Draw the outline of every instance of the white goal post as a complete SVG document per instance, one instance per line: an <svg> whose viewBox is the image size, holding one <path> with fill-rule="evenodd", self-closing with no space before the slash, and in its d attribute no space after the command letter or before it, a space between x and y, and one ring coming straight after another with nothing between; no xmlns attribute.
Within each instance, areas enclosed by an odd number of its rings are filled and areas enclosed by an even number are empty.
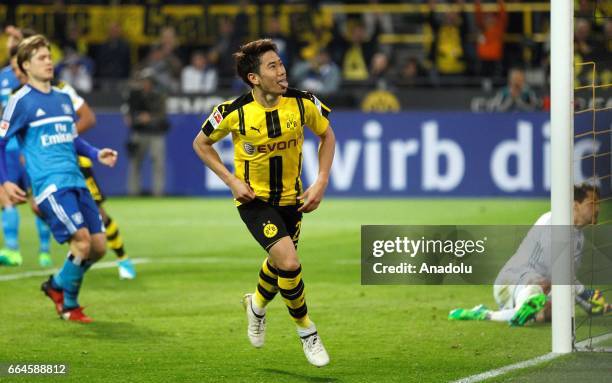
<svg viewBox="0 0 612 383"><path fill-rule="evenodd" d="M551 105L551 200L553 245L552 254L556 256L552 266L553 283L552 290L552 353L569 353L573 350L574 309L573 286L566 281L572 281L573 259L570 228L573 222L573 153L574 131L573 125L574 109L573 101L574 97L573 38L573 23L574 0L551 0L551 76L550 83ZM565 284L555 284L560 281Z"/></svg>

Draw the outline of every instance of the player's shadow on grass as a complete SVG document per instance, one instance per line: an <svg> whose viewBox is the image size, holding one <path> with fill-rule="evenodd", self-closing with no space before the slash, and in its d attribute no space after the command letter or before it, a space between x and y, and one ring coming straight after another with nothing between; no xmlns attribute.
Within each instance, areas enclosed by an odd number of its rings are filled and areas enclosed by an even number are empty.
<svg viewBox="0 0 612 383"><path fill-rule="evenodd" d="M100 338L118 340L145 339L149 339L167 337L166 333L149 329L145 327L135 325L128 322L96 321L94 321L96 322L86 325L88 332L84 332L79 335L85 337Z"/></svg>
<svg viewBox="0 0 612 383"><path fill-rule="evenodd" d="M282 370L278 369L269 368L265 368L260 370L271 374L275 374L285 376L297 381L297 380L306 382L319 383L337 382L341 382L341 380L336 378L328 377L321 377L309 376L292 372Z"/></svg>

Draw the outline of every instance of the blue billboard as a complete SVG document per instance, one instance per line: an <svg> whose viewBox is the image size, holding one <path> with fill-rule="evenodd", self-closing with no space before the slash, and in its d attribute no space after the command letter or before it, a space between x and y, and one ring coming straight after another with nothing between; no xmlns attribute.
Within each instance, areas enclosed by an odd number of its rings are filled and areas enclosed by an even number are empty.
<svg viewBox="0 0 612 383"><path fill-rule="evenodd" d="M502 114L479 114L463 112L372 114L357 112L334 112L330 116L337 140L336 153L327 194L337 196L386 196L390 197L423 196L475 197L480 196L514 196L529 197L548 196L550 189L550 142L551 130L548 113ZM186 114L170 116L172 128L167 137L167 170L166 193L172 195L229 195L228 190L214 174L205 168L192 150L192 143L204 117L200 115ZM97 166L97 178L108 195L127 194L127 153L125 148L128 137L128 129L120 114L99 114L97 126L83 136L98 146L110 146L120 151L120 160L114 170ZM609 134L586 134L576 140L575 151L574 178L578 181L586 180L595 173L604 176L610 173L610 141ZM303 148L303 182L308 185L315 179L317 172L317 138L307 133ZM602 133L610 130L610 120L598 119L598 129L589 115L576 120L576 132L601 129ZM233 156L232 140L228 137L215 145L222 159L231 169ZM144 184L150 185L150 175L145 175ZM147 166L145 174L151 171Z"/></svg>

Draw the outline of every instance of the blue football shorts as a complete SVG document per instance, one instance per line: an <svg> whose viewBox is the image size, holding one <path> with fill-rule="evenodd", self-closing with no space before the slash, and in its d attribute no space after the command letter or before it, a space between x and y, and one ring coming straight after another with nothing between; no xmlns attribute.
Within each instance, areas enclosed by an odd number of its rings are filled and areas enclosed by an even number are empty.
<svg viewBox="0 0 612 383"><path fill-rule="evenodd" d="M85 188L62 188L52 193L38 205L45 221L49 225L54 237L58 243L63 243L69 240L78 229L83 228L87 228L91 234L104 232L105 230L98 208L89 191Z"/></svg>

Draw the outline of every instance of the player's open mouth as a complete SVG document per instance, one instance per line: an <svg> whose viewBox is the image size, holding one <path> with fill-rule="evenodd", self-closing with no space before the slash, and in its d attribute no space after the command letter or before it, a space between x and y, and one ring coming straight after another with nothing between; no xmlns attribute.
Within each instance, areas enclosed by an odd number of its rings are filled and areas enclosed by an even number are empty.
<svg viewBox="0 0 612 383"><path fill-rule="evenodd" d="M288 87L288 81L285 79L281 80L278 83L280 86L285 88Z"/></svg>

